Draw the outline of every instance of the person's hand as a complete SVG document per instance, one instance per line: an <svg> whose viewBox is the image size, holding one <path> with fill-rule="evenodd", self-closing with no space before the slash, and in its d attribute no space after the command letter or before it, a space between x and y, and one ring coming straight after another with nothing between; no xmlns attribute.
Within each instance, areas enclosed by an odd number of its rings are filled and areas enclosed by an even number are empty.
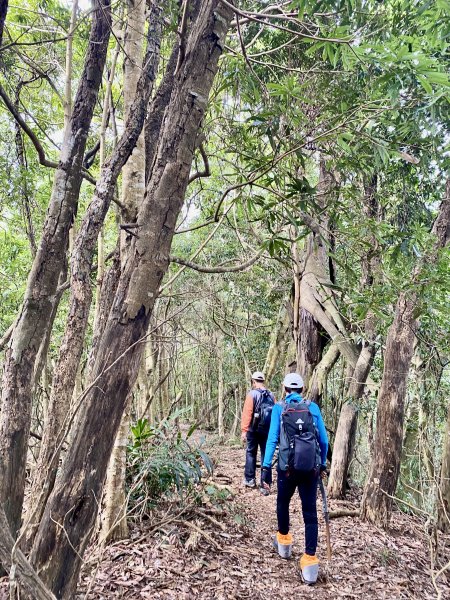
<svg viewBox="0 0 450 600"><path fill-rule="evenodd" d="M241 435L241 442L244 446L246 444L247 440L247 434L246 432L242 432Z"/></svg>
<svg viewBox="0 0 450 600"><path fill-rule="evenodd" d="M261 480L262 484L265 489L270 490L271 469L267 467L262 467L261 474Z"/></svg>
<svg viewBox="0 0 450 600"><path fill-rule="evenodd" d="M323 479L325 479L328 475L326 468L326 465L321 465L320 468L320 477Z"/></svg>

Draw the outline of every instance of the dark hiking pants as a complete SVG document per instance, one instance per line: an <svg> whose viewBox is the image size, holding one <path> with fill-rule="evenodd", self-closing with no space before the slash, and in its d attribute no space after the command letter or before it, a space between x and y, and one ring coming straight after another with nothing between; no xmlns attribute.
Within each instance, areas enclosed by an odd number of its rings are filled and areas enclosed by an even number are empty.
<svg viewBox="0 0 450 600"><path fill-rule="evenodd" d="M302 474L288 473L278 470L277 519L278 517L278 530L280 534L286 535L289 531L289 507L291 499L297 488L301 501L303 518L305 526L305 552L310 555L315 555L318 541L318 525L316 501L317 497L318 476L314 474Z"/></svg>
<svg viewBox="0 0 450 600"><path fill-rule="evenodd" d="M260 449L261 461L261 465L263 464L267 438L267 434L263 435L256 432L248 431L247 436L246 463L245 461L245 479L248 480L255 479L258 445Z"/></svg>

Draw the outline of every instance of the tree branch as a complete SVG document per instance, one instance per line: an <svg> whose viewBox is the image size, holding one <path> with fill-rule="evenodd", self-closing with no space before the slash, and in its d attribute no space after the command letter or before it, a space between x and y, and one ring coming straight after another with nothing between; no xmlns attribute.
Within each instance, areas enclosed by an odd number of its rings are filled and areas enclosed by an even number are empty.
<svg viewBox="0 0 450 600"><path fill-rule="evenodd" d="M45 151L37 137L30 127L26 123L16 108L4 89L0 83L0 96L13 117L30 139L36 149L39 159L41 165L57 169L58 163L51 161L46 158Z"/></svg>
<svg viewBox="0 0 450 600"><path fill-rule="evenodd" d="M262 254L262 251L260 251L247 261L238 265L228 267L224 267L216 266L218 267L200 265L191 261L187 260L177 257L170 255L170 261L174 263L179 264L200 272L207 273L220 273L237 272L242 271L255 264Z"/></svg>
<svg viewBox="0 0 450 600"><path fill-rule="evenodd" d="M8 109L16 121L31 141L37 152L40 164L43 166L55 169L59 167L57 162L47 159L44 148L32 129L28 126L12 102L4 89L0 83L0 96ZM90 182L91 184L96 185L96 179L90 175L87 171L83 170L82 173L83 178ZM121 210L125 206L116 198L111 199Z"/></svg>
<svg viewBox="0 0 450 600"><path fill-rule="evenodd" d="M179 40L179 51L177 63L174 74L175 77L180 69L185 57L187 38L188 7L189 0L184 0L183 5L183 10L181 22L180 26L178 30Z"/></svg>
<svg viewBox="0 0 450 600"><path fill-rule="evenodd" d="M15 325L15 320L6 331L0 340L0 353L8 343L14 329Z"/></svg>
<svg viewBox="0 0 450 600"><path fill-rule="evenodd" d="M211 175L210 167L208 157L204 148L204 145L201 143L199 146L199 150L201 154L203 160L204 166L204 171L199 171L195 173L190 177L188 181L188 185L192 183L195 180L199 178L207 177Z"/></svg>

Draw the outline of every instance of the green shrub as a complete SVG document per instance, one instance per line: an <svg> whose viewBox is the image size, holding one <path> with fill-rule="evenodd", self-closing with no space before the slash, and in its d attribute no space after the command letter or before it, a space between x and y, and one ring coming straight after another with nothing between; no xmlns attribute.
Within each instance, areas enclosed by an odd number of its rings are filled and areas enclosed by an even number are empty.
<svg viewBox="0 0 450 600"><path fill-rule="evenodd" d="M132 439L128 447L127 464L127 483L130 495L130 508L139 507L144 512L154 506L157 499L164 495L170 495L178 493L181 497L204 477L212 474L213 468L212 462L208 455L197 445L192 444L188 441L196 427L191 428L184 437L176 426L176 420L180 418L182 411L178 411L154 427L149 424L148 419L140 419L131 427Z"/></svg>

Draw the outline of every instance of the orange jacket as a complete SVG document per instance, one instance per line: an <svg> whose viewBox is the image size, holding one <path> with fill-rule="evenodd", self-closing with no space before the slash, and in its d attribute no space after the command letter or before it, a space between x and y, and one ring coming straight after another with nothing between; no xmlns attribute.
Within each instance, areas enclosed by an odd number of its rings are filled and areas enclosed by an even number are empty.
<svg viewBox="0 0 450 600"><path fill-rule="evenodd" d="M246 395L246 396L242 412L241 421L241 430L244 434L248 431L252 423L254 407L253 390Z"/></svg>

